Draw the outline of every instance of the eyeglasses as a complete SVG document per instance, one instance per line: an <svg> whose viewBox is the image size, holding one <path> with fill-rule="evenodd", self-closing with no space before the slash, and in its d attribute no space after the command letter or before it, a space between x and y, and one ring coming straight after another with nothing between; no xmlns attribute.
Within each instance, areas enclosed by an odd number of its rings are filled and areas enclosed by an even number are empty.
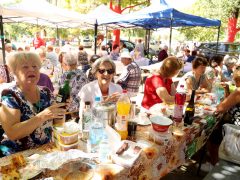
<svg viewBox="0 0 240 180"><path fill-rule="evenodd" d="M104 74L107 70L107 73L111 75L112 74L114 73L114 69L107 69L109 70L103 69L98 69L98 71L100 74Z"/></svg>

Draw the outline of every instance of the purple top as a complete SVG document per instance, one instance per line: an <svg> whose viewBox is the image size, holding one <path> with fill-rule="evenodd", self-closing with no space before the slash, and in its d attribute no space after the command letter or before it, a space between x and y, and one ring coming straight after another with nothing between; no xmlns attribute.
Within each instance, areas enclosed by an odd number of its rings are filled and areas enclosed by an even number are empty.
<svg viewBox="0 0 240 180"><path fill-rule="evenodd" d="M42 86L48 87L51 92L55 91L54 90L53 84L52 83L49 77L47 77L49 76L43 73L40 73L40 78L37 84L37 85Z"/></svg>

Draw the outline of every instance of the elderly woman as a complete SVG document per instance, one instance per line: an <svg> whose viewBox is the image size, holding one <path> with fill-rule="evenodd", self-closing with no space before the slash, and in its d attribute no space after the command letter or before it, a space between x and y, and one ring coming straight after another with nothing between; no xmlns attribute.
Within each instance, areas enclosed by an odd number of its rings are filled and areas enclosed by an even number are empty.
<svg viewBox="0 0 240 180"><path fill-rule="evenodd" d="M144 92L144 96L142 102L142 106L147 109L151 108L155 104L164 102L165 103L174 103L174 101L175 97L174 97L176 90L175 86L172 80L173 77L177 75L182 68L183 64L182 61L172 55L164 60L162 66L161 66L159 71L146 79Z"/></svg>
<svg viewBox="0 0 240 180"><path fill-rule="evenodd" d="M240 70L235 70L233 74L233 81L234 81L237 88L236 89L234 92L230 93L229 88L229 87L226 83L222 83L223 86L225 91L225 97L223 101L217 106L217 112L222 113L227 112L231 115L231 119L234 124L240 126Z"/></svg>
<svg viewBox="0 0 240 180"><path fill-rule="evenodd" d="M49 76L52 76L54 71L54 66L49 59L46 58L47 52L45 47L41 47L36 50L37 53L40 57L41 63L42 65L40 69L40 72L45 74Z"/></svg>
<svg viewBox="0 0 240 180"><path fill-rule="evenodd" d="M204 75L208 63L206 59L202 57L196 57L192 62L192 71L189 72L184 75L179 81L177 90L180 90L180 88L184 87L184 90L190 95L193 89L196 90L196 93L203 93L210 92L211 90L211 86L205 74Z"/></svg>
<svg viewBox="0 0 240 180"><path fill-rule="evenodd" d="M87 70L86 74L88 79L90 82L96 80L96 77L92 74L91 69L92 71L92 66L95 61L101 57L97 55L92 55L90 59L90 65L91 67Z"/></svg>
<svg viewBox="0 0 240 180"><path fill-rule="evenodd" d="M8 65L11 71L15 75L16 85L7 89L2 92L1 102L2 100L2 106L0 110L1 118L1 123L5 133L4 139L1 141L1 145L7 147L8 151L5 155L30 148L47 143L51 140L52 120L54 118L64 118L65 109L59 107L65 106L65 103L61 103L52 105L52 97L50 92L48 88L43 88L36 86L40 76L39 70L41 66L41 62L38 55L34 53L28 52L19 52L10 57L8 61Z"/></svg>
<svg viewBox="0 0 240 180"><path fill-rule="evenodd" d="M109 102L107 101L115 102L117 101L119 96L122 91L122 90L121 86L116 84L112 83L113 78L116 71L116 67L114 62L110 59L107 57L103 57L98 59L93 63L92 68L92 72L95 76L97 79L84 86L79 93L80 101L80 108L84 107L84 103L87 101L91 101L91 105L93 103L96 96L100 96L102 99L102 101Z"/></svg>
<svg viewBox="0 0 240 180"><path fill-rule="evenodd" d="M223 74L223 57L219 55L215 55L210 58L210 66L208 67L207 68L205 73L211 84L213 84L216 79L217 79L222 82L227 81Z"/></svg>
<svg viewBox="0 0 240 180"><path fill-rule="evenodd" d="M78 59L78 65L82 67L82 71L85 73L90 67L88 60L88 55L86 51L85 51L83 46L81 45L79 46Z"/></svg>
<svg viewBox="0 0 240 180"><path fill-rule="evenodd" d="M62 67L64 71L64 72L59 81L59 86L64 84L64 82L69 74L71 74L70 83L71 90L71 94L70 95L72 99L69 105L69 109L67 109L71 112L78 112L79 108L79 100L77 96L78 93L84 85L88 83L88 79L86 75L82 71L82 70L77 69L78 58L77 55L70 52L62 54Z"/></svg>
<svg viewBox="0 0 240 180"><path fill-rule="evenodd" d="M110 54L110 58L115 61L119 59L118 58L120 57L120 48L118 44L114 44L112 50Z"/></svg>
<svg viewBox="0 0 240 180"><path fill-rule="evenodd" d="M226 58L224 62L225 65L223 65L223 71L222 69L223 74L227 81L231 81L232 79L233 71L237 62L237 59L234 57L233 57L230 56Z"/></svg>

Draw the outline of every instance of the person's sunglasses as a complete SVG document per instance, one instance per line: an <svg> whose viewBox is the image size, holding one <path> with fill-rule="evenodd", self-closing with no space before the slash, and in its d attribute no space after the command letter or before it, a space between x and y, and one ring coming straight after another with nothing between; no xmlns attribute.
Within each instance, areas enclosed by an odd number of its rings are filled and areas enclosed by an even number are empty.
<svg viewBox="0 0 240 180"><path fill-rule="evenodd" d="M111 75L112 73L113 75L114 71L113 69L107 69L109 70L103 69L98 69L98 71L100 74L104 74L107 70L107 73Z"/></svg>

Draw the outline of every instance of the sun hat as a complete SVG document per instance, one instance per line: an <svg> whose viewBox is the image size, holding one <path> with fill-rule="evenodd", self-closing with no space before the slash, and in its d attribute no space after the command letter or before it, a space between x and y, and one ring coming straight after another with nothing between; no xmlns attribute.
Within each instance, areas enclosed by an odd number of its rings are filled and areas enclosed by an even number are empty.
<svg viewBox="0 0 240 180"><path fill-rule="evenodd" d="M123 58L127 58L132 59L132 58L129 52L125 51L121 53L120 57Z"/></svg>

